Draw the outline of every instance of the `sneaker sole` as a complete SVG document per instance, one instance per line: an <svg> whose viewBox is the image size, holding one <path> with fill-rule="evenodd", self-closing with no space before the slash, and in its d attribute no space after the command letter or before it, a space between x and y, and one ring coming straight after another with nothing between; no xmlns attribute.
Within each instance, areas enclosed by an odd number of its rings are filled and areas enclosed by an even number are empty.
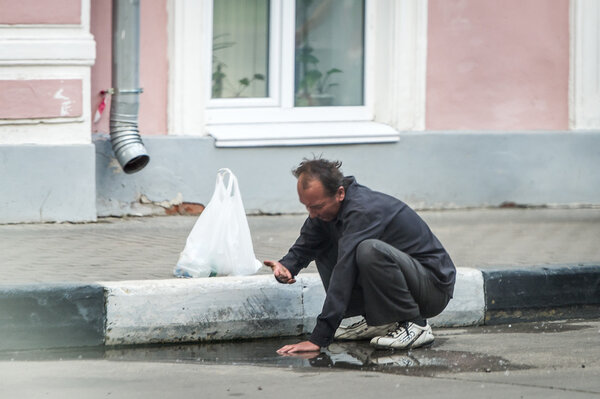
<svg viewBox="0 0 600 399"><path fill-rule="evenodd" d="M415 344L421 337L423 334L427 334L427 332L425 332L419 336L414 342L405 347L395 347L391 345L384 345L376 343L371 343L375 348L380 349L388 349L405 350L421 348L424 348L432 346L435 341L434 337L431 341L430 341L420 344Z"/></svg>
<svg viewBox="0 0 600 399"><path fill-rule="evenodd" d="M352 341L369 340L377 336L387 333L392 324L388 325L373 327L369 327L362 332L357 334L356 332L343 332L340 336L334 337L334 341ZM372 330L368 334L364 333L370 329Z"/></svg>
<svg viewBox="0 0 600 399"><path fill-rule="evenodd" d="M435 340L416 346L410 345L406 347L402 348L398 348L391 346L386 345L372 344L373 347L377 349L386 350L391 350L389 349L398 350L406 350L422 348L426 348L430 347L434 344Z"/></svg>

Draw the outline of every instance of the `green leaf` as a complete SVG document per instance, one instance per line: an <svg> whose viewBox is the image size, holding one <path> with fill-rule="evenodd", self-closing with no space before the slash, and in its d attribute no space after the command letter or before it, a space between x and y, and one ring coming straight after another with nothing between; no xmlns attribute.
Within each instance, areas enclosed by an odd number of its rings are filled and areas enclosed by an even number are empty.
<svg viewBox="0 0 600 399"><path fill-rule="evenodd" d="M305 76L306 77L308 78L317 80L321 78L322 77L322 73L319 71L315 69L311 70L306 71Z"/></svg>
<svg viewBox="0 0 600 399"><path fill-rule="evenodd" d="M321 77L322 77L322 73L320 71L316 70L310 70L305 73L303 81L306 88L310 89L315 86L318 82Z"/></svg>
<svg viewBox="0 0 600 399"><path fill-rule="evenodd" d="M250 83L250 82L248 78L244 78L239 80L239 83L244 86L248 86Z"/></svg>
<svg viewBox="0 0 600 399"><path fill-rule="evenodd" d="M221 43L213 43L213 52L234 46L237 43L233 42L225 42Z"/></svg>
<svg viewBox="0 0 600 399"><path fill-rule="evenodd" d="M265 78L263 74L254 74L254 79L259 80L265 80Z"/></svg>
<svg viewBox="0 0 600 399"><path fill-rule="evenodd" d="M313 50L313 48L308 45L304 45L300 50L302 54L310 54Z"/></svg>
<svg viewBox="0 0 600 399"><path fill-rule="evenodd" d="M328 75L330 75L336 73L342 73L342 70L341 70L337 68L333 68L329 70L325 73Z"/></svg>
<svg viewBox="0 0 600 399"><path fill-rule="evenodd" d="M301 54L299 57L299 61L302 63L306 63L315 64L319 63L319 59L316 57L310 54Z"/></svg>
<svg viewBox="0 0 600 399"><path fill-rule="evenodd" d="M221 33L223 34L214 35L213 37L213 41L215 41L219 39L230 35L229 33Z"/></svg>

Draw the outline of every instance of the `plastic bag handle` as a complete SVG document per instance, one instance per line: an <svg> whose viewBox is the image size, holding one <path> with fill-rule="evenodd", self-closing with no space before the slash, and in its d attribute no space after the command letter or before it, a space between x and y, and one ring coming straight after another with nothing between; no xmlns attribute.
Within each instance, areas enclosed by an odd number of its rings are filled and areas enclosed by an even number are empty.
<svg viewBox="0 0 600 399"><path fill-rule="evenodd" d="M233 185L237 182L235 176L229 168L222 168L218 170L217 175L217 183L220 183L219 182L224 184L224 176L229 173L229 179L226 187L225 188L228 196L232 196Z"/></svg>

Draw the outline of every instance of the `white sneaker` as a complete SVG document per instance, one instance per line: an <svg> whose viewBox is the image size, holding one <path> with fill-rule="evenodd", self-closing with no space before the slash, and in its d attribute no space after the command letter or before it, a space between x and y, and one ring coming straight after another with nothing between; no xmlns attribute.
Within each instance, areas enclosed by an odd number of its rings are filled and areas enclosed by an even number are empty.
<svg viewBox="0 0 600 399"><path fill-rule="evenodd" d="M334 335L334 339L339 340L355 340L370 339L379 335L384 334L397 323L388 324L379 326L369 326L364 318L360 318L362 319L348 326L340 326L336 331Z"/></svg>
<svg viewBox="0 0 600 399"><path fill-rule="evenodd" d="M386 335L374 337L370 342L371 344L378 348L406 349L411 348L416 348L430 345L434 342L434 337L430 325L427 324L423 327L411 322L405 322L403 323L397 323L396 329L389 331Z"/></svg>

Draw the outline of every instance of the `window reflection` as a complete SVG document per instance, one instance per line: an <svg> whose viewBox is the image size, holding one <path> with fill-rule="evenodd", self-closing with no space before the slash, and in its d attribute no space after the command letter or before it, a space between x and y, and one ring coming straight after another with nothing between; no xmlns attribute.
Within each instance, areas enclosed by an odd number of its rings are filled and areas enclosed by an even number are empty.
<svg viewBox="0 0 600 399"><path fill-rule="evenodd" d="M213 4L212 82L212 98L268 97L267 79L268 71L269 0L215 0Z"/></svg>
<svg viewBox="0 0 600 399"><path fill-rule="evenodd" d="M350 106L363 104L364 77L364 0L296 0L295 72L295 106Z"/></svg>

